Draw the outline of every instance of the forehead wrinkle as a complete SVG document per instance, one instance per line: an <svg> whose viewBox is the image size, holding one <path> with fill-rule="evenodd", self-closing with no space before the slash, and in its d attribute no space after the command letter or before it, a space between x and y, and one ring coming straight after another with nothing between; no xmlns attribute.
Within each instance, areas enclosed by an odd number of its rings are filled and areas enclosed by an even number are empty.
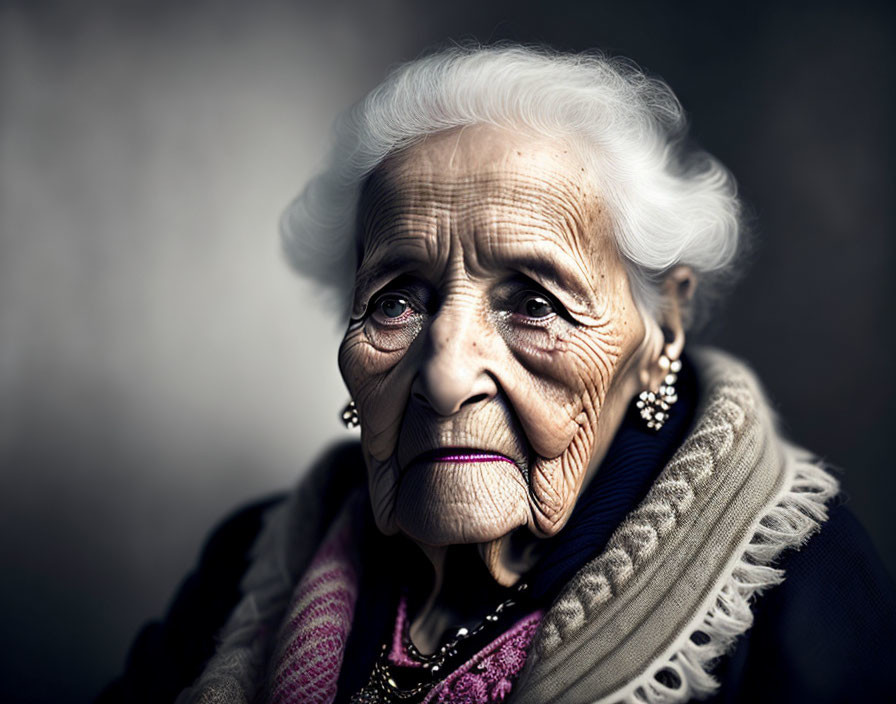
<svg viewBox="0 0 896 704"><path fill-rule="evenodd" d="M383 230L417 231L407 237L424 240L428 260L439 258L445 263L453 249L461 243L455 239L487 234L484 260L490 259L505 241L513 247L528 238L534 246L546 241L555 245L545 254L520 264L541 278L553 280L591 302L598 287L597 254L599 233L589 233L585 222L593 222L595 213L585 211L597 202L584 187L587 179L573 168L561 168L553 161L539 171L504 162L475 165L465 173L425 152L419 154L412 148L383 164L365 184L364 215L366 240L381 245ZM471 247L463 247L464 267L475 270L481 268L479 253L483 243L474 239ZM552 258L569 260L568 266L544 266Z"/></svg>
<svg viewBox="0 0 896 704"><path fill-rule="evenodd" d="M423 212L454 208L459 216L467 216L472 210L494 207L540 213L542 219L556 225L568 226L572 220L579 224L585 220L581 205L586 198L583 189L572 180L558 173L554 178L524 171L491 171L453 178L444 174L410 173L406 182L400 178L380 179L380 183L387 181L391 183L367 193L360 203L363 214L363 222L368 230L382 221L403 213Z"/></svg>

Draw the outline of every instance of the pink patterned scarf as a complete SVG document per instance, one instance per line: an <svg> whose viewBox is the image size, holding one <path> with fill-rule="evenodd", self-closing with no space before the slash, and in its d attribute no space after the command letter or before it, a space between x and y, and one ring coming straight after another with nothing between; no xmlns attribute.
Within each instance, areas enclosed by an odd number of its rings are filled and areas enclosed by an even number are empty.
<svg viewBox="0 0 896 704"><path fill-rule="evenodd" d="M335 698L342 661L352 622L359 588L359 565L355 545L361 515L357 496L350 499L328 532L295 590L276 641L272 662L275 666L269 676L268 704L331 704ZM519 620L433 688L424 699L424 704L493 704L506 698L525 663L528 651L542 616L542 611L536 611ZM401 665L415 664L404 649L402 638L407 619L406 602L402 598L396 618L390 660Z"/></svg>
<svg viewBox="0 0 896 704"><path fill-rule="evenodd" d="M359 509L359 495L355 495L348 502L326 535L302 578L298 582L276 641L272 662L275 666L270 676L268 704L330 704L335 697L345 647L351 627L359 584L359 564L353 545L356 541L356 516L363 515Z"/></svg>

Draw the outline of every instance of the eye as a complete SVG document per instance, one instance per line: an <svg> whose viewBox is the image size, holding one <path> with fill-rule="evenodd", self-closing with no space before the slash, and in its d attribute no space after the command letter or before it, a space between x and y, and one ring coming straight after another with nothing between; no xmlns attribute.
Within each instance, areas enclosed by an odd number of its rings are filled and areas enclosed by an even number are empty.
<svg viewBox="0 0 896 704"><path fill-rule="evenodd" d="M375 303L375 310L387 319L393 319L401 317L410 307L409 302L403 297L397 294L387 294L379 297Z"/></svg>
<svg viewBox="0 0 896 704"><path fill-rule="evenodd" d="M398 290L388 290L380 293L372 299L369 309L369 319L382 327L397 326L402 326L418 318L420 312L426 310L426 306L414 291Z"/></svg>
<svg viewBox="0 0 896 704"><path fill-rule="evenodd" d="M526 293L520 300L516 307L515 313L523 315L529 318L540 319L548 318L556 313L556 308L553 302L547 297L541 294L533 293Z"/></svg>

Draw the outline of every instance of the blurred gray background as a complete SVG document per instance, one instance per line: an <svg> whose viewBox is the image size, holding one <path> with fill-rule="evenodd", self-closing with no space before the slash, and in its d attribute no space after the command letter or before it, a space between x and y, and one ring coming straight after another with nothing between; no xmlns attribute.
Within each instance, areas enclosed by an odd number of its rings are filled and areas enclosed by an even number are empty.
<svg viewBox="0 0 896 704"><path fill-rule="evenodd" d="M896 537L892 521L894 397L894 75L896 71L895 15L886 3L746 3L455 1L431 5L407 0L299 2L22 2L0 2L0 599L0 702L88 701L122 666L127 647L143 620L160 615L214 523L238 504L290 486L325 443L344 436L336 415L346 397L333 360L341 325L310 288L292 277L280 256L276 227L279 213L324 156L330 120L380 79L389 67L447 39L546 41L561 49L601 48L631 57L675 87L691 117L694 137L733 170L752 211L758 244L746 277L702 337L748 359L757 368L791 436L843 470L844 486L892 572L896 562Z"/></svg>

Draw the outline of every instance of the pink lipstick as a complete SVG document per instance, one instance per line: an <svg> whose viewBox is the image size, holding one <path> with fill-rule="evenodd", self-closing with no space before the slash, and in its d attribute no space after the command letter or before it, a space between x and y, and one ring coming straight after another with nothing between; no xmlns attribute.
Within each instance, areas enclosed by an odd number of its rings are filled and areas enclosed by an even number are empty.
<svg viewBox="0 0 896 704"><path fill-rule="evenodd" d="M453 463L473 463L496 462L507 462L513 464L517 464L512 460L504 455L492 452L462 448L445 448L443 449L431 450L420 455L414 462L426 461L430 462Z"/></svg>

